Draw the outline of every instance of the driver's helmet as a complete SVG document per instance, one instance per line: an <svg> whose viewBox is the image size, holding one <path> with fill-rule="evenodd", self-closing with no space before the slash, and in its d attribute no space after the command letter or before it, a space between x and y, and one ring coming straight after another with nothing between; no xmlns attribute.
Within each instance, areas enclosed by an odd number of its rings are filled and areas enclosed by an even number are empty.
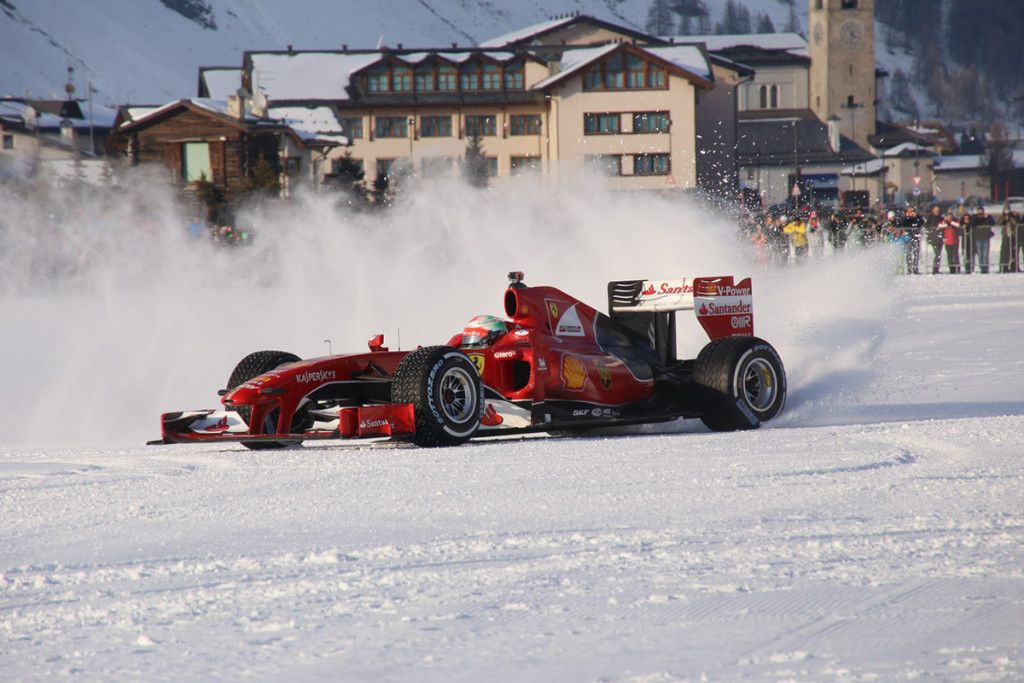
<svg viewBox="0 0 1024 683"><path fill-rule="evenodd" d="M497 317L489 315L479 315L470 320L463 331L461 346L476 348L489 346L506 334L508 330L506 323Z"/></svg>

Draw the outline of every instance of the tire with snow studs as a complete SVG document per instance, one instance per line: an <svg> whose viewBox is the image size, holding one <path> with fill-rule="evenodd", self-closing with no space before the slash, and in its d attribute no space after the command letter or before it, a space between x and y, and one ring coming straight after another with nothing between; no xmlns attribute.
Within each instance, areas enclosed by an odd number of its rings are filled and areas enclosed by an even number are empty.
<svg viewBox="0 0 1024 683"><path fill-rule="evenodd" d="M715 340L706 345L698 355L694 366L693 381L706 394L707 410L701 418L705 425L714 431L727 431L753 429L779 414L785 404L787 387L784 367L780 356L768 342L756 337L742 336Z"/></svg>
<svg viewBox="0 0 1024 683"><path fill-rule="evenodd" d="M415 431L412 441L418 445L427 447L450 446L461 444L471 438L478 428L486 406L481 378L475 366L464 353L452 347L444 346L432 346L418 349L408 354L401 362L396 370L391 389L391 403L412 403L415 415Z"/></svg>
<svg viewBox="0 0 1024 683"><path fill-rule="evenodd" d="M252 379L273 370L281 365L302 360L297 355L287 352L267 350L251 353L243 358L236 366L229 377L226 389L231 390ZM293 444L289 442L256 442L252 443L242 442L248 449L257 450L283 448ZM248 425L252 415L251 406L247 405L235 406L235 410ZM277 410L269 412L265 420L264 433L270 425L276 432ZM293 420L293 425L302 419L298 412Z"/></svg>

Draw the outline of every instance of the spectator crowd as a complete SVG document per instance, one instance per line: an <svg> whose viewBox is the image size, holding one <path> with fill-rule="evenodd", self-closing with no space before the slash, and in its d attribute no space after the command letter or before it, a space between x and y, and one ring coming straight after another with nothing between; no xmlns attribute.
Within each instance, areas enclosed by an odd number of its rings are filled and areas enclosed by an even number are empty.
<svg viewBox="0 0 1024 683"><path fill-rule="evenodd" d="M752 243L757 263L768 265L802 264L810 257L823 258L828 253L839 253L849 249L864 249L887 243L895 246L900 256L897 266L899 272L909 274L948 272L952 274L996 271L1002 273L1021 272L1024 267L1024 217L1006 207L999 216L992 216L981 205L972 210L957 206L946 209L936 204L921 212L913 205L880 211L813 209L806 207L797 210L748 214L742 222L743 236Z"/></svg>

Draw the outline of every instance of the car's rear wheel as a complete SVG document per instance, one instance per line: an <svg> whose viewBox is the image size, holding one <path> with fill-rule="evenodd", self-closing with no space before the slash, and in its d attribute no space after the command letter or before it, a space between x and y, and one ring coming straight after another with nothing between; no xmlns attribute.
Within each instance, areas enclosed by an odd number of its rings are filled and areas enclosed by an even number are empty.
<svg viewBox="0 0 1024 683"><path fill-rule="evenodd" d="M226 387L229 391L254 378L271 371L284 364L298 361L302 359L293 353L271 350L252 352L243 358L236 366L229 377ZM276 409L267 413L257 433L274 433L277 428L278 410ZM255 450L281 448L301 442L272 442L242 442L246 447ZM253 408L249 405L237 405L235 409L252 431L254 426L250 424ZM300 415L296 414L292 422L301 421Z"/></svg>
<svg viewBox="0 0 1024 683"><path fill-rule="evenodd" d="M405 356L396 370L391 390L391 403L410 403L414 406L415 424L414 444L427 447L459 445L473 436L480 424L485 407L482 381L476 367L464 353L448 346L433 346L418 349Z"/></svg>
<svg viewBox="0 0 1024 683"><path fill-rule="evenodd" d="M755 428L779 414L785 403L787 387L784 366L776 350L767 342L756 337L742 336L715 340L704 347L695 361L693 378L695 383L705 391L706 410L700 419L713 431L729 431Z"/></svg>

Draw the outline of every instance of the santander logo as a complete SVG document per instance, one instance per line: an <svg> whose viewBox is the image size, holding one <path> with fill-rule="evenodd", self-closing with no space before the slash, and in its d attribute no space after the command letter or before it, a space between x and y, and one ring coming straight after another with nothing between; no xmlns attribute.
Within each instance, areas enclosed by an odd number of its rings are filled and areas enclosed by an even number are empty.
<svg viewBox="0 0 1024 683"><path fill-rule="evenodd" d="M690 294L694 291L692 285L687 284L685 280L678 280L674 281L656 281L647 283L647 286L642 290L641 295L647 297L665 295L677 295Z"/></svg>

